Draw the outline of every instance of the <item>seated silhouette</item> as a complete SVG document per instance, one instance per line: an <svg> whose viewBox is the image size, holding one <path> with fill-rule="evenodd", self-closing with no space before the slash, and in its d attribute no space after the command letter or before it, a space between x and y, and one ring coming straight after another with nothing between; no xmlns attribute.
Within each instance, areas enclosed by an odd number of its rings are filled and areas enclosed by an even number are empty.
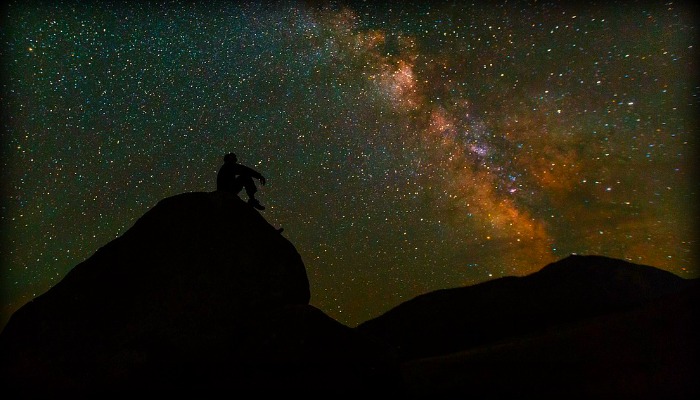
<svg viewBox="0 0 700 400"><path fill-rule="evenodd" d="M249 198L248 204L259 210L265 209L254 196L258 190L252 178L257 178L264 187L266 181L265 177L257 171L244 165L238 163L237 155L233 153L229 153L224 156L224 163L220 169L217 176L217 190L237 194L244 188Z"/></svg>

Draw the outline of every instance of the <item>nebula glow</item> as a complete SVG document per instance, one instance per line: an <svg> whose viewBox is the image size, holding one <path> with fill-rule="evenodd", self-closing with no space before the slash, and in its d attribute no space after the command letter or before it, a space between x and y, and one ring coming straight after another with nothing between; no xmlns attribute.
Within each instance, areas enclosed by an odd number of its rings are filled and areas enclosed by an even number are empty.
<svg viewBox="0 0 700 400"><path fill-rule="evenodd" d="M261 214L293 243L304 259L311 284L311 303L344 324L354 326L420 294L439 289L469 285L503 276L528 274L572 253L605 255L665 269L685 278L699 277L696 227L698 107L696 8L684 3L606 2L601 4L416 2L289 2L104 2L11 2L3 8L3 20L2 262L2 324L15 310L59 281L73 267L125 231L162 198L185 192L215 190L216 173L226 152L237 152L240 161L259 170L268 180L257 196L267 208Z"/></svg>

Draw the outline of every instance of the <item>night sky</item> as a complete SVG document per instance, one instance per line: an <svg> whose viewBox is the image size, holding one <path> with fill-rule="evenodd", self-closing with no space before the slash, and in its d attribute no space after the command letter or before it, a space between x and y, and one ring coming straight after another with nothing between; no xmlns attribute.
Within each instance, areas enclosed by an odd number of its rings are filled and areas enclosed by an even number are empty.
<svg viewBox="0 0 700 400"><path fill-rule="evenodd" d="M529 274L572 253L604 255L662 268L685 278L699 278L696 222L698 121L697 12L688 2L525 3L521 2L333 2L18 2L5 5L2 12L2 123L2 326L13 311L59 282L69 270L131 227L144 213L166 197L193 191L213 191L224 153L236 152L240 162L255 168L268 178L256 197L268 208L260 213L295 245L305 263L311 286L311 304L346 325L354 326L418 295L439 289L470 285L499 277Z"/></svg>

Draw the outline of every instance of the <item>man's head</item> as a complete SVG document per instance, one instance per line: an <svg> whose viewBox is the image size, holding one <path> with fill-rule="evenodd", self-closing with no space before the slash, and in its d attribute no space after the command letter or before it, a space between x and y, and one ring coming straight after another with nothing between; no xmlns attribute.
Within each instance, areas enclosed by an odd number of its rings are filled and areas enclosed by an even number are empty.
<svg viewBox="0 0 700 400"><path fill-rule="evenodd" d="M236 163L237 161L237 157L235 153L229 153L224 156L224 162L227 163Z"/></svg>

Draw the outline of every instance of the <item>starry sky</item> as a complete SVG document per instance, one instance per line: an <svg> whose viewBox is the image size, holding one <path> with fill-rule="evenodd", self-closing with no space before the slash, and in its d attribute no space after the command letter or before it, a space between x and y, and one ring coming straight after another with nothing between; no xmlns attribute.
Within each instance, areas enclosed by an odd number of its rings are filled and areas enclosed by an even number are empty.
<svg viewBox="0 0 700 400"><path fill-rule="evenodd" d="M2 325L17 308L60 281L69 270L124 232L161 199L185 192L215 190L216 173L226 152L236 152L240 162L258 169L268 180L257 196L267 209L260 213L295 245L305 263L311 286L311 303L345 325L354 326L420 294L439 289L470 285L504 276L523 276L572 253L603 255L659 267L685 278L699 278L696 222L698 121L697 10L686 2L370 2L144 2L45 2L15 1L2 9L2 269Z"/></svg>

